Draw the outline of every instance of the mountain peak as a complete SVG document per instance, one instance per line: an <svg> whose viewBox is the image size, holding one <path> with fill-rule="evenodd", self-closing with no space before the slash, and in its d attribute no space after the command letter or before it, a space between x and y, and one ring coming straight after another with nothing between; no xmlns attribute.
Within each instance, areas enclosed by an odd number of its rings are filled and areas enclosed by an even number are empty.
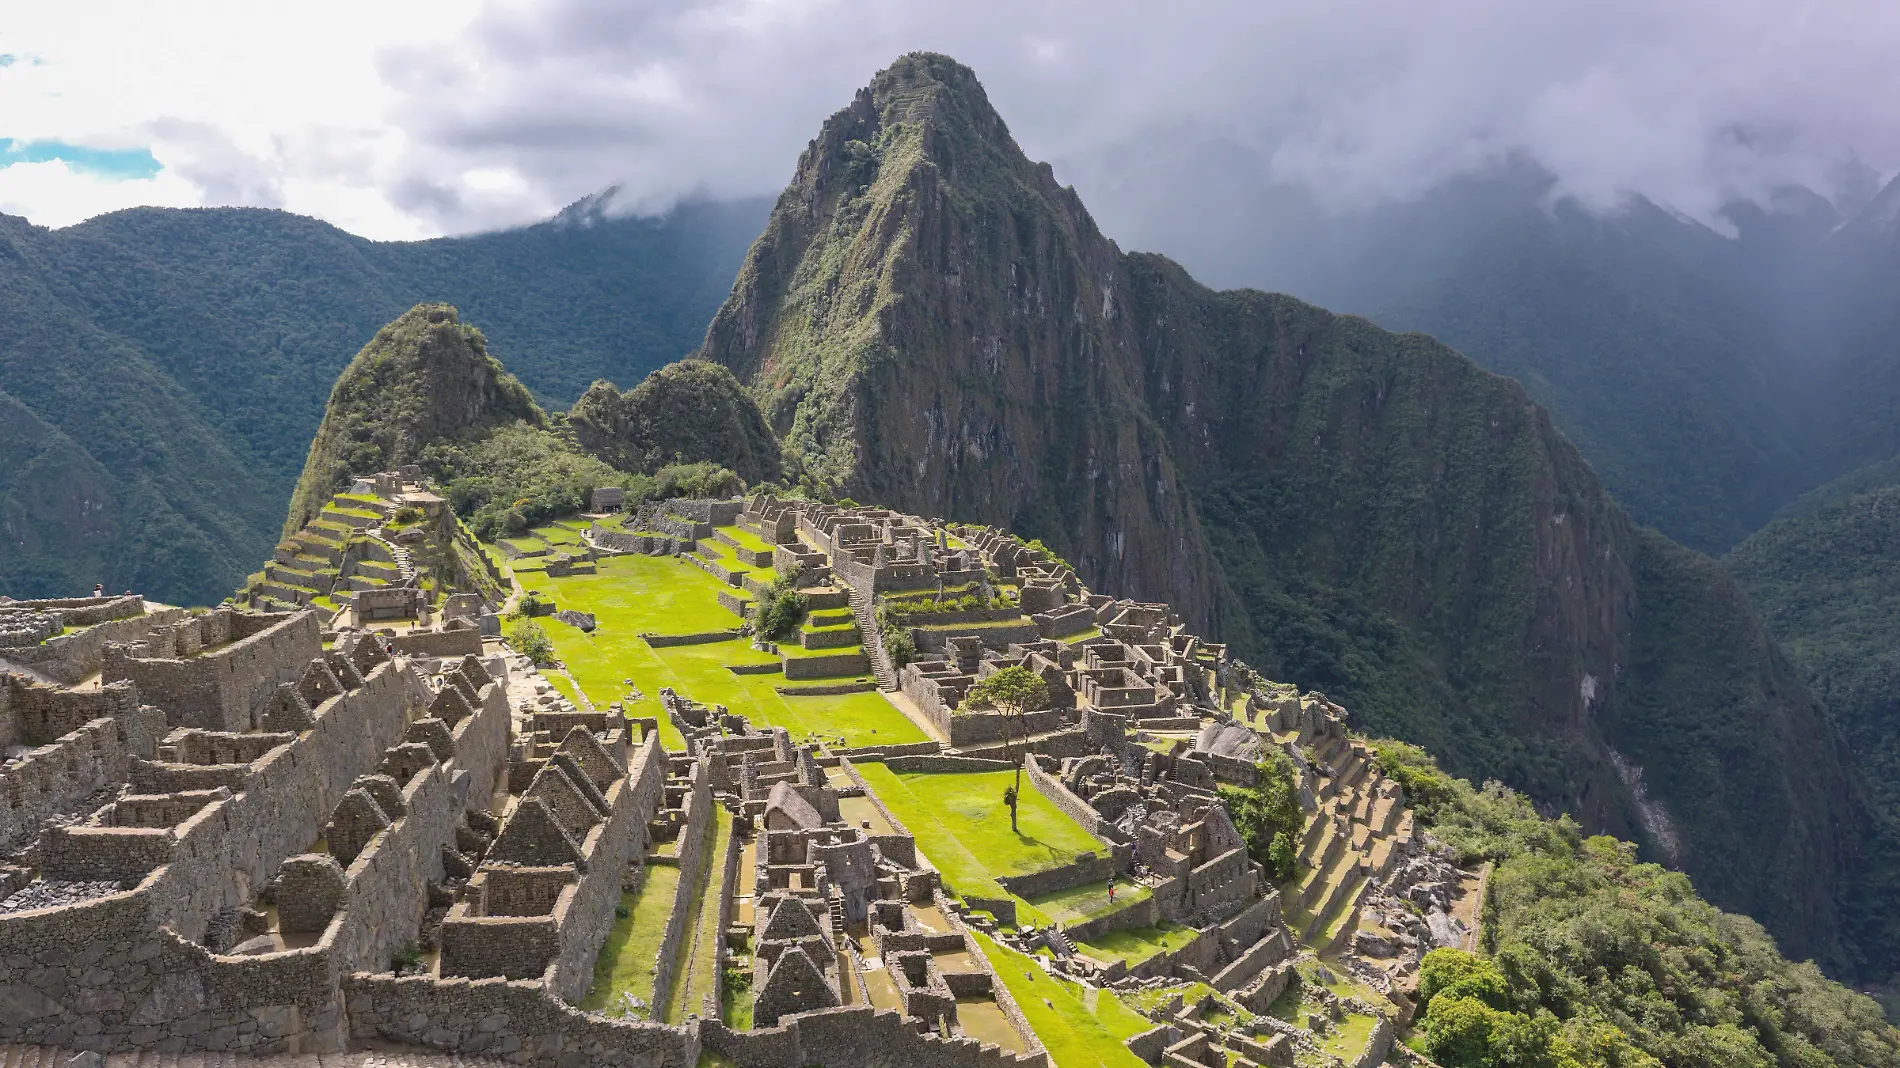
<svg viewBox="0 0 1900 1068"><path fill-rule="evenodd" d="M353 474L426 461L429 448L444 442L456 442L516 422L545 427L548 418L523 385L488 353L482 332L461 322L458 310L448 304L418 304L378 331L343 371L335 385L292 500L285 534L299 530Z"/></svg>

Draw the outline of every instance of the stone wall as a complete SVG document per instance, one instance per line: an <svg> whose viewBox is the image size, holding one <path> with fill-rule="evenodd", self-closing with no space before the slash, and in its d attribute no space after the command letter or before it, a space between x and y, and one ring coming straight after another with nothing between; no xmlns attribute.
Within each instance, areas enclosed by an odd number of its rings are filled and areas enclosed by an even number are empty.
<svg viewBox="0 0 1900 1068"><path fill-rule="evenodd" d="M733 640L742 636L737 629L729 630L666 635L651 633L640 633L639 638L653 648L657 648L701 644L712 644Z"/></svg>
<svg viewBox="0 0 1900 1068"><path fill-rule="evenodd" d="M0 747L16 745L38 746L48 744L96 719L125 717L139 706L137 690L129 683L115 683L90 691L71 690L34 682L22 674L0 674Z"/></svg>
<svg viewBox="0 0 1900 1068"><path fill-rule="evenodd" d="M479 629L472 627L466 629L414 631L396 636L391 642L395 653L406 656L431 657L458 657L466 655L480 655L482 651L482 638Z"/></svg>
<svg viewBox="0 0 1900 1068"><path fill-rule="evenodd" d="M958 748L1004 742L1017 743L1021 741L1019 726L1003 713L976 711L955 714L934 703L926 711L952 746ZM1040 734L1060 729L1065 723L1064 714L1052 709L1026 713L1024 726L1028 734Z"/></svg>
<svg viewBox="0 0 1900 1068"><path fill-rule="evenodd" d="M1097 854L1087 859L1080 859L1056 868L1020 876L998 877L997 882L1017 897L1030 898L1093 883L1105 884L1110 876L1121 870L1113 856Z"/></svg>
<svg viewBox="0 0 1900 1068"><path fill-rule="evenodd" d="M375 769L387 749L401 740L406 724L406 693L398 666L386 662L373 669L363 686L330 699L318 707L313 728L256 761L245 791L219 807L217 824L200 835L182 838L152 898L153 921L168 925L184 937L196 940L215 912L245 904L289 856L303 853L316 835L316 827L358 777Z"/></svg>
<svg viewBox="0 0 1900 1068"><path fill-rule="evenodd" d="M49 817L70 812L107 785L126 781L133 759L152 756L157 738L166 729L163 713L146 706L114 718L97 718L41 747L10 766L0 768L0 852L9 852L26 839Z"/></svg>
<svg viewBox="0 0 1900 1068"><path fill-rule="evenodd" d="M147 639L156 628L172 625L187 618L188 612L179 608L163 608L140 616L103 622L74 633L56 636L37 646L6 649L3 658L52 680L67 685L77 684L101 667L106 644L135 642Z"/></svg>
<svg viewBox="0 0 1900 1068"><path fill-rule="evenodd" d="M1026 762L1025 772L1031 783L1041 794L1093 835L1113 841L1120 841L1125 837L1115 825L1107 820L1083 799L1073 793L1056 777L1043 770L1033 758Z"/></svg>
<svg viewBox="0 0 1900 1068"><path fill-rule="evenodd" d="M945 1039L932 1034L919 1034L896 1012L854 1006L788 1016L776 1026L743 1032L735 1031L714 1020L700 1024L699 1037L702 1046L742 1068L805 1068L810 1065L850 1065L856 1068L1025 1068L1050 1064L1046 1052L1020 1056L996 1046L961 1037Z"/></svg>
<svg viewBox="0 0 1900 1068"><path fill-rule="evenodd" d="M908 628L919 653L941 654L945 651L951 638L971 636L980 638L985 648L1002 652L1011 644L1025 644L1039 640L1042 636L1034 623L1025 618L1021 624L962 628L952 626L939 629L927 625L913 624Z"/></svg>
<svg viewBox="0 0 1900 1068"><path fill-rule="evenodd" d="M132 647L114 646L106 650L102 671L102 681L132 680L143 700L164 710L173 726L189 726L215 730L242 731L256 727L253 716L282 683L295 683L311 660L322 654L320 626L315 612L305 611L293 614L262 616L224 612L211 614L227 618L233 640L229 644L195 656L176 648L175 641L190 634L175 632L173 652L187 655L140 656Z"/></svg>
<svg viewBox="0 0 1900 1068"><path fill-rule="evenodd" d="M710 841L711 830L716 824L712 811L711 777L706 762L694 763L690 789L684 802L684 819L679 832L676 864L681 869L675 898L661 945L655 973L653 1004L663 1004L671 993L672 972L682 938L688 937L691 919L695 914L694 885L706 865L712 863L714 843Z"/></svg>
<svg viewBox="0 0 1900 1068"><path fill-rule="evenodd" d="M558 938L556 956L545 977L549 990L565 1000L579 1000L591 982L594 959L613 925L631 849L637 845L635 827L644 825L648 813L638 807L632 783L624 778L610 785L606 795L610 814L598 829L599 840L576 884L571 904L564 913L557 909Z"/></svg>
<svg viewBox="0 0 1900 1068"><path fill-rule="evenodd" d="M356 973L345 982L351 1036L358 1040L384 1039L463 1055L496 1057L533 1068L693 1068L699 1059L700 1042L694 1029L612 1019L579 1011L550 996L537 980L441 979Z"/></svg>
<svg viewBox="0 0 1900 1068"><path fill-rule="evenodd" d="M869 662L863 653L858 652L835 654L785 657L783 663L785 677L789 680L828 678L849 675L861 675L870 672Z"/></svg>
<svg viewBox="0 0 1900 1068"><path fill-rule="evenodd" d="M1005 760L994 760L950 755L933 754L908 756L887 756L883 762L893 772L979 772L1012 770L1014 764Z"/></svg>
<svg viewBox="0 0 1900 1068"><path fill-rule="evenodd" d="M134 889L45 909L0 914L0 960L15 979L0 999L0 1041L42 1043L105 1051L151 1048L268 1051L323 1047L340 1035L340 1018L326 953L220 958L196 943L214 917L249 902L288 857L304 852L316 834L316 825L357 777L374 769L387 748L403 737L406 698L399 668L381 663L357 689L330 698L315 708L313 727L255 761L242 793L207 804L178 827L159 832L173 838L167 863L146 874Z"/></svg>

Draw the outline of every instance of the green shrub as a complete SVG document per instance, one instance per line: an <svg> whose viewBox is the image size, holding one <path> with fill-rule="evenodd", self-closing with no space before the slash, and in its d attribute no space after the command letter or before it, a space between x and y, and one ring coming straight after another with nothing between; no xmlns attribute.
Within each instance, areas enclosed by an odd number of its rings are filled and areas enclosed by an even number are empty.
<svg viewBox="0 0 1900 1068"><path fill-rule="evenodd" d="M549 666L555 663L554 647L545 630L533 620L524 618L515 622L507 632L507 643L518 653L527 657L537 666Z"/></svg>
<svg viewBox="0 0 1900 1068"><path fill-rule="evenodd" d="M1295 843L1303 831L1304 813L1300 805L1293 764L1287 756L1277 750L1271 750L1258 765L1259 779L1253 787L1222 786L1218 789L1237 829L1247 843L1250 856L1267 867L1272 878L1283 881L1294 877L1297 867L1297 850Z"/></svg>
<svg viewBox="0 0 1900 1068"><path fill-rule="evenodd" d="M755 600L752 621L755 635L767 640L778 641L790 637L797 629L805 614L805 600L796 590L798 570L787 568L779 570L768 590Z"/></svg>
<svg viewBox="0 0 1900 1068"><path fill-rule="evenodd" d="M1495 859L1483 906L1482 956L1438 948L1421 962L1418 992L1422 1004L1413 1045L1446 1068L1653 1068L1660 1064L1713 1068L1803 1068L1827 1065L1900 1066L1900 1034L1887 1026L1875 1001L1829 981L1814 964L1787 961L1755 920L1722 912L1697 896L1686 875L1636 860L1636 846L1606 837L1584 838L1569 818L1543 819L1522 796L1491 782L1480 789L1445 774L1414 748L1376 741L1381 767L1401 780L1436 837L1469 859Z"/></svg>

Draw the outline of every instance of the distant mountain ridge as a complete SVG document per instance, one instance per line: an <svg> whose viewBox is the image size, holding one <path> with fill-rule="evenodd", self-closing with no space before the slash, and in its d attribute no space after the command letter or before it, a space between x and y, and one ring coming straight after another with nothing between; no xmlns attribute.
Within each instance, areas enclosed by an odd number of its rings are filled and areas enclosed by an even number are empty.
<svg viewBox="0 0 1900 1068"><path fill-rule="evenodd" d="M819 484L912 511L1004 525L1056 547L1095 588L1169 601L1270 673L1339 694L1371 730L1425 743L1464 774L1499 777L1598 825L1669 849L1712 898L1761 917L1793 951L1847 963L1839 908L1868 816L1860 785L1823 711L1786 665L1737 587L1717 565L1634 525L1523 389L1422 335L1394 335L1279 295L1208 291L1163 257L1123 253L1097 229L1075 193L1021 153L970 71L941 56L903 57L832 118L808 146L701 350L749 382L793 463Z"/></svg>
<svg viewBox="0 0 1900 1068"><path fill-rule="evenodd" d="M20 415L0 436L0 586L16 596L68 593L102 582L175 602L215 601L236 587L276 540L289 494L337 373L380 326L421 300L445 300L477 315L530 389L564 407L602 377L632 383L694 348L766 212L765 201L683 205L660 219L614 218L592 199L547 224L499 233L407 243L369 242L312 219L259 209L133 209L55 231L0 217L0 398Z"/></svg>

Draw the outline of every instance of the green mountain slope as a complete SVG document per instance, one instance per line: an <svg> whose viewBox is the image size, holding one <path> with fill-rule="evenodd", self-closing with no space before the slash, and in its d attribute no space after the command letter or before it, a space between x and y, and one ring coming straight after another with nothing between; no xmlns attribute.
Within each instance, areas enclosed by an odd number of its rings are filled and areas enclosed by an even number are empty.
<svg viewBox="0 0 1900 1068"><path fill-rule="evenodd" d="M69 593L102 581L172 601L213 601L236 585L277 536L289 496L337 372L380 326L421 300L451 300L479 317L530 388L563 405L604 375L632 382L694 347L766 211L763 202L685 205L658 219L611 219L594 198L539 226L473 237L404 243L369 242L313 220L274 211L135 209L54 231L0 218L0 278L11 323L0 327L0 388L47 426L65 431L126 486L83 498L94 534L78 541L10 482L5 506L18 518L12 549L0 550L0 589L17 596ZM128 443L122 450L88 422L109 408ZM66 369L86 382L71 391L51 385ZM94 397L90 373L97 370L108 394ZM80 546L44 553L28 545Z"/></svg>
<svg viewBox="0 0 1900 1068"><path fill-rule="evenodd" d="M1867 772L1871 790L1885 818L1884 833L1892 840L1900 823L1900 481L1890 461L1837 480L1842 486L1817 490L1733 550L1724 561L1761 611L1766 622L1810 687L1823 698ZM1888 868L1884 879L1870 879L1866 894L1875 901L1900 891L1900 873ZM1889 930L1900 921L1886 920Z"/></svg>
<svg viewBox="0 0 1900 1068"><path fill-rule="evenodd" d="M217 431L211 414L134 346L76 314L46 281L54 273L36 242L39 232L9 219L0 221L0 384L12 416L0 439L6 537L0 541L0 587L19 596L51 588L75 594L100 581L115 589L137 587L161 598L192 586L175 580L184 575L241 576L269 546L278 509L267 486Z"/></svg>
<svg viewBox="0 0 1900 1068"><path fill-rule="evenodd" d="M637 420L621 427L591 426L586 446L578 440L586 399L573 415L547 413L489 351L486 337L448 305L422 303L380 329L339 375L311 445L282 529L286 538L300 530L357 476L414 464L429 481L442 486L453 508L480 537L510 536L547 519L582 511L595 487L621 486L634 501L657 496L739 492L745 481L721 464L745 452L717 439L718 430L764 426L758 408L722 368L676 364L656 372L622 396L603 384L588 395L604 391L638 409L661 397L671 422L668 443L677 446L660 461L649 457L650 426Z"/></svg>
<svg viewBox="0 0 1900 1068"><path fill-rule="evenodd" d="M1744 270L1754 249L1638 201L1611 217L1597 217L1565 201L1548 210L1526 202L1489 223L1462 255L1383 304L1374 315L1384 326L1430 333L1496 371L1516 378L1546 407L1631 514L1692 548L1720 554L1754 530L1801 487L1803 424L1786 400L1793 380L1771 303L1759 299Z"/></svg>
<svg viewBox="0 0 1900 1068"><path fill-rule="evenodd" d="M1422 335L1398 335L1279 296L1206 290L1162 258L1123 254L1098 231L1074 193L1020 153L971 72L944 57L909 55L881 74L811 142L701 350L748 380L791 457L814 481L909 510L1005 524L1057 547L1099 589L1172 602L1271 674L1334 691L1375 731L1427 742L1460 774L1499 777L1604 829L1642 836L1685 868L1714 900L1761 917L1793 951L1847 964L1837 905L1853 867L1853 839L1866 820L1853 774L1820 708L1784 667L1739 592L1711 562L1638 530L1525 391ZM1717 685L1674 668L1684 662L1734 671Z"/></svg>
<svg viewBox="0 0 1900 1068"><path fill-rule="evenodd" d="M782 472L779 444L750 396L726 367L698 360L683 360L660 369L624 393L607 381L598 381L583 394L568 415L578 445L621 470L650 472L683 456L718 463L752 482L780 479Z"/></svg>

